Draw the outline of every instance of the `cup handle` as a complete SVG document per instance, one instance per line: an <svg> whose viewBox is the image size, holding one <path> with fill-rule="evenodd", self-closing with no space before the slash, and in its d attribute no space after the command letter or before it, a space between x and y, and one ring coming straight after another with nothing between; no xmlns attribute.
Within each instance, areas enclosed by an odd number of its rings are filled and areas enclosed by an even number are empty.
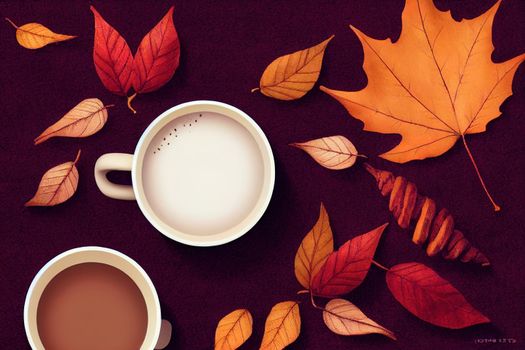
<svg viewBox="0 0 525 350"><path fill-rule="evenodd" d="M167 346L170 342L172 334L172 326L170 322L166 320L163 319L161 323L161 329L159 337L156 346L153 348L160 350L166 348Z"/></svg>
<svg viewBox="0 0 525 350"><path fill-rule="evenodd" d="M135 200L135 197L132 186L114 184L107 179L106 174L110 171L131 171L132 165L133 155L125 153L109 153L101 156L95 164L94 173L96 183L100 191L105 195L113 199L128 200Z"/></svg>

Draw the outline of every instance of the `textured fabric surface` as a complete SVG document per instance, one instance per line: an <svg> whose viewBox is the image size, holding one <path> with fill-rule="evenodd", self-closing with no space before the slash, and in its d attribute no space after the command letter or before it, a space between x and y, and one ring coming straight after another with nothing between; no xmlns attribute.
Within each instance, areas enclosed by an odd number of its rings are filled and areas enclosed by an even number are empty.
<svg viewBox="0 0 525 350"><path fill-rule="evenodd" d="M159 1L80 1L0 2L0 15L18 23L39 22L60 33L78 35L77 39L32 51L17 45L14 30L7 22L0 25L0 214L1 220L0 349L28 349L23 326L23 305L26 291L37 270L55 255L76 246L99 245L116 249L135 259L150 275L158 291L164 317L172 321L175 331L169 349L211 349L217 321L235 308L247 307L254 315L254 333L243 349L258 349L267 313L276 302L292 299L301 300L302 335L289 349L466 349L482 347L477 342L513 338L523 347L525 328L524 229L523 201L525 110L525 67L519 67L513 85L514 95L502 105L502 116L490 124L486 133L468 136L469 143L488 185L502 208L501 213L493 213L461 143L439 158L399 165L382 160L376 156L393 147L400 137L362 131L362 123L348 116L344 108L316 87L300 101L284 102L251 93L267 64L280 55L311 46L335 34L326 52L320 83L334 89L357 90L366 85L366 76L362 68L363 52L358 40L348 27L350 23L375 38L398 38L400 30L403 1L175 1L174 21L181 39L181 65L171 82L158 91L135 98L134 106L140 113L132 116L123 99L104 90L92 63L93 17L89 9L90 2L126 39L134 53L142 37L158 22L173 2ZM108 199L99 192L93 178L94 163L100 155L110 152L132 152L142 132L153 119L171 106L197 99L219 100L238 107L253 117L266 133L274 151L276 163L276 188L268 210L258 225L241 239L217 248L197 248L181 245L162 236L148 223L135 203ZM317 219L321 200L325 203L334 231L336 246L385 222L391 222L380 243L375 259L388 266L407 261L425 262L465 294L468 300L491 319L494 323L456 331L437 328L414 317L395 301L386 286L384 272L373 267L363 284L347 297L373 319L396 333L398 343L377 335L346 338L333 334L324 326L321 313L310 306L306 296L294 294L301 288L294 277L293 258L302 239ZM335 134L344 135L353 141L361 153L368 155L373 165L407 177L418 185L419 190L450 210L469 239L487 254L493 265L490 270L429 258L410 241L410 234L398 228L388 211L388 201L381 197L371 176L359 165L338 173L320 167L302 152L287 144ZM34 147L31 140L81 100L96 96L106 104L117 104L109 112L109 121L100 133L85 139L53 139ZM50 167L75 158L76 150L81 149L79 190L70 201L54 208L24 208L22 204L32 196L43 173ZM525 1L507 0L503 2L494 22L494 61L504 61L522 52L525 47ZM493 0L436 1L441 10L451 10L455 19L476 17L493 5ZM113 179L129 183L128 176L117 174Z"/></svg>

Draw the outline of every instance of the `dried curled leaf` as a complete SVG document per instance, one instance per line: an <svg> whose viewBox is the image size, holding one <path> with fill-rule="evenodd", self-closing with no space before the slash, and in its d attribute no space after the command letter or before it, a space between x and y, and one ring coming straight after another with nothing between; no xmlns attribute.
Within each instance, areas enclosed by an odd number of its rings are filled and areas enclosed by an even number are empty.
<svg viewBox="0 0 525 350"><path fill-rule="evenodd" d="M300 334L301 322L299 307L298 303L294 301L286 301L275 305L268 316L265 325L265 329L260 350L281 350L296 340Z"/></svg>
<svg viewBox="0 0 525 350"><path fill-rule="evenodd" d="M36 193L32 199L26 202L25 206L53 206L64 202L71 198L76 191L78 183L79 177L78 171L76 165L82 152L79 150L74 161L61 164L50 169L44 174L39 185Z"/></svg>
<svg viewBox="0 0 525 350"><path fill-rule="evenodd" d="M296 278L304 288L310 289L311 285L311 281L323 265L327 258L334 251L333 240L333 236L329 221L329 217L323 204L321 202L320 214L317 222L303 240L296 254L294 264Z"/></svg>
<svg viewBox="0 0 525 350"><path fill-rule="evenodd" d="M89 6L94 15L95 23L93 58L97 74L105 87L111 92L118 95L125 96L130 88L133 80L133 57L130 49L125 39L110 25L105 20L93 6Z"/></svg>
<svg viewBox="0 0 525 350"><path fill-rule="evenodd" d="M354 165L359 155L354 145L346 138L343 136L337 135L335 136L325 137L301 143L294 143L290 145L301 149L308 153L317 163L326 168L333 170L339 170L348 168Z"/></svg>
<svg viewBox="0 0 525 350"><path fill-rule="evenodd" d="M401 176L395 176L390 172L376 169L369 164L365 164L367 171L374 176L383 196L390 196L389 208L401 228L408 228L411 221L416 222L412 239L415 244L422 245L426 244L427 255L432 256L440 254L446 259L451 260L458 259L463 262L471 262L486 266L490 265L488 258L475 247L470 244L461 231L454 228L454 220L451 214L444 208L438 211L435 202L431 199L418 193L416 185Z"/></svg>
<svg viewBox="0 0 525 350"><path fill-rule="evenodd" d="M16 38L19 44L23 47L30 49L36 49L41 48L49 44L69 40L77 37L75 36L60 34L55 33L46 27L41 24L37 23L29 23L18 27L14 22L7 18L5 18L16 30Z"/></svg>
<svg viewBox="0 0 525 350"><path fill-rule="evenodd" d="M361 284L367 274L381 236L388 224L387 222L367 233L357 236L343 244L338 251L332 253L328 258L313 280L311 290L313 295L332 298L349 293L351 291Z"/></svg>
<svg viewBox="0 0 525 350"><path fill-rule="evenodd" d="M265 69L260 80L260 85L258 89L253 89L252 92L260 89L261 93L267 96L282 100L292 100L299 99L312 89L318 79L320 72L325 49L334 36L334 34L324 41L312 47L282 56L276 59Z"/></svg>
<svg viewBox="0 0 525 350"><path fill-rule="evenodd" d="M82 101L67 113L59 120L48 128L34 140L35 146L53 137L87 137L96 133L105 125L108 116L107 112L107 108L113 105L104 106L101 100L94 98L90 98Z"/></svg>
<svg viewBox="0 0 525 350"><path fill-rule="evenodd" d="M482 323L489 323L490 320L469 304L462 294L447 281L438 275L435 271L424 265L419 263L412 262L397 265L388 270L386 276L386 280L388 287L398 302L414 315L423 320L438 326L453 329L459 329Z"/></svg>
<svg viewBox="0 0 525 350"><path fill-rule="evenodd" d="M394 340L396 340L394 333L378 324L369 318L358 308L352 303L343 299L331 299L326 305L323 312L323 319L327 327L336 334L348 336L370 334L375 333L384 335Z"/></svg>
<svg viewBox="0 0 525 350"><path fill-rule="evenodd" d="M221 319L218 324L215 335L215 343L214 350L234 350L241 346L250 337L252 333L253 319L251 313L246 309L239 309L230 313Z"/></svg>
<svg viewBox="0 0 525 350"><path fill-rule="evenodd" d="M363 67L367 75L368 85L360 91L337 91L322 87L320 88L338 101L348 110L350 115L364 122L364 130L387 134L398 133L403 137L398 145L380 156L394 162L403 163L413 160L439 156L449 150L459 139L463 143L485 191L496 211L500 209L489 194L466 142L465 135L484 132L488 123L501 115L500 106L512 93L512 81L517 68L525 58L525 53L501 63L494 63L491 58L494 47L492 41L493 20L499 6L499 1L491 8L477 18L455 21L449 12L438 11L432 0L406 0L402 16L402 31L397 41L373 39L352 26L363 47L364 55Z"/></svg>

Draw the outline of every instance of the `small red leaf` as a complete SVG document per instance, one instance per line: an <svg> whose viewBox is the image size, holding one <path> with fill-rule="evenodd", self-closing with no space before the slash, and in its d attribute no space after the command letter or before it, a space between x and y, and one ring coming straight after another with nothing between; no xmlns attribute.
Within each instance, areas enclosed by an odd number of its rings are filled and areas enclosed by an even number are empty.
<svg viewBox="0 0 525 350"><path fill-rule="evenodd" d="M126 95L131 86L133 75L133 58L130 48L125 40L112 26L107 23L92 5L90 8L94 15L95 21L95 30L93 56L96 71L104 86L111 92L118 95Z"/></svg>
<svg viewBox="0 0 525 350"><path fill-rule="evenodd" d="M134 62L135 75L132 83L134 88L137 93L146 93L156 90L168 82L172 77L179 65L180 49L179 39L173 21L173 13L174 7L172 6L158 24L144 37L139 46L135 55Z"/></svg>
<svg viewBox="0 0 525 350"><path fill-rule="evenodd" d="M423 320L438 326L454 329L459 329L478 324L491 322L490 320L469 304L462 294L446 280L441 277L434 271L423 264L413 262L396 265L389 270L386 275L386 280L388 287L398 302L413 314Z"/></svg>
<svg viewBox="0 0 525 350"><path fill-rule="evenodd" d="M356 237L343 244L338 251L332 253L327 259L325 263L314 278L312 282L312 293L317 296L334 298L346 294L359 286L366 276L369 269L375 252L381 236L388 223L382 225L365 234Z"/></svg>

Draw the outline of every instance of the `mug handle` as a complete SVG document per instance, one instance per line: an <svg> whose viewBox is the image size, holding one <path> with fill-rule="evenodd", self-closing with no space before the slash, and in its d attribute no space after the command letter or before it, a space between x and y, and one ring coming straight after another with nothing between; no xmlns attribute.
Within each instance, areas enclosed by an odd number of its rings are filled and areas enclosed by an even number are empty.
<svg viewBox="0 0 525 350"><path fill-rule="evenodd" d="M133 155L125 153L109 153L100 156L95 165L94 174L96 183L100 191L105 195L113 199L126 200L135 200L135 195L132 186L115 184L109 181L105 175L110 171L131 171L132 165Z"/></svg>
<svg viewBox="0 0 525 350"><path fill-rule="evenodd" d="M172 334L172 326L170 322L164 319L163 319L161 323L161 329L159 337L156 345L153 349L160 350L166 348L167 346L170 342Z"/></svg>

